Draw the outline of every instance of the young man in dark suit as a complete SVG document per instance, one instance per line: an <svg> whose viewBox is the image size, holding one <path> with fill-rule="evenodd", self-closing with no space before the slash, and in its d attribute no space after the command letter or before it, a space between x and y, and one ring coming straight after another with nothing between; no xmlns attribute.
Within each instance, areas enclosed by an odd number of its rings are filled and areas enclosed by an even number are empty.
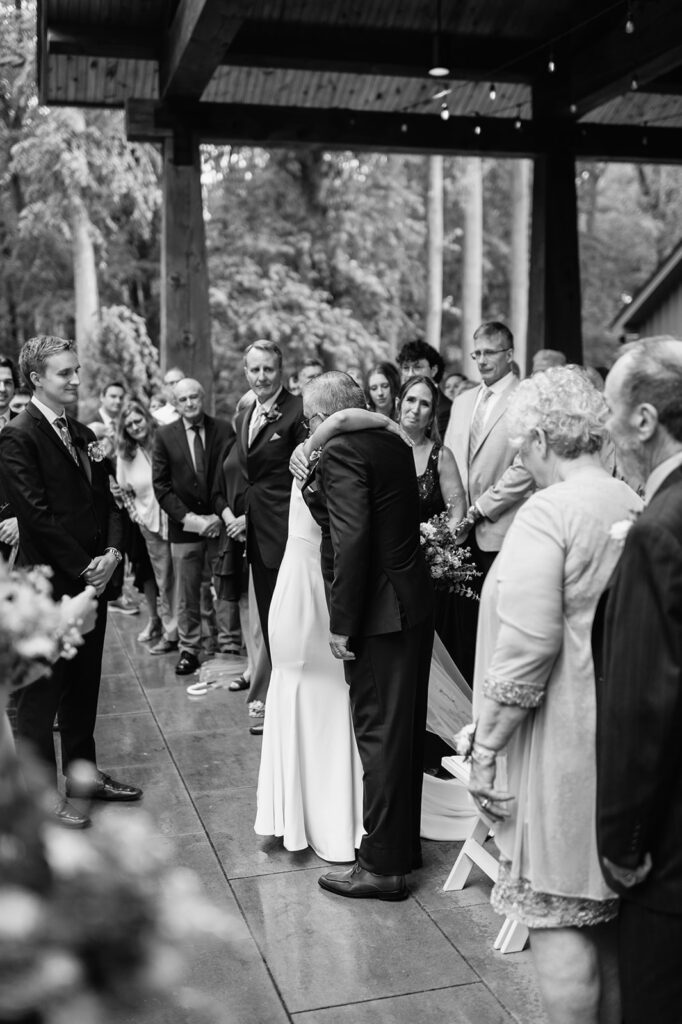
<svg viewBox="0 0 682 1024"><path fill-rule="evenodd" d="M606 606L603 678L598 687L597 748L598 771L597 810L598 844L606 878L622 898L619 919L619 948L623 1017L626 1024L677 1024L681 1018L682 996L680 953L682 946L682 544L682 341L651 339L629 345L608 376L604 395L610 410L608 427L616 446L618 467L632 482L645 482L645 509L627 532L622 557L612 582Z"/></svg>
<svg viewBox="0 0 682 1024"><path fill-rule="evenodd" d="M402 900L408 895L404 875L421 866L420 830L423 752L426 728L427 693L433 640L433 605L431 580L420 547L418 490L411 450L399 437L387 431L366 430L339 435L326 444L314 474L317 495L307 485L302 492L322 530L321 560L330 606L330 646L334 657L343 660L364 779L364 835L353 869L327 873L318 880L324 889L345 897ZM364 393L347 374L335 372L320 376L306 387L303 397L305 414L312 431L329 415L343 408L365 408Z"/></svg>
<svg viewBox="0 0 682 1024"><path fill-rule="evenodd" d="M21 348L20 369L33 394L30 404L0 434L0 472L20 525L18 565L48 564L53 571L53 596L77 595L87 583L94 587L99 598L97 621L73 660L57 662L50 678L42 679L19 691L17 702L17 730L20 738L31 742L43 760L56 768L53 734L53 720L58 716L64 775L72 762L80 758L96 764L94 735L106 620L106 587L121 557L121 519L110 493L106 469L88 448L97 439L84 425L66 415L66 409L76 405L79 391L78 356L73 342L50 336L32 338ZM141 795L141 789L123 784L100 772L92 798L108 800L137 800ZM64 799L56 810L59 821L67 827L85 827L90 821Z"/></svg>
<svg viewBox="0 0 682 1024"><path fill-rule="evenodd" d="M10 557L18 542L18 525L16 517L13 513L8 495L0 488L0 558L7 561ZM15 415L11 410L11 402L16 389L17 380L14 364L10 358L0 355L0 433Z"/></svg>
<svg viewBox="0 0 682 1024"><path fill-rule="evenodd" d="M246 380L256 400L237 417L236 428L239 459L247 485L245 495L246 518L228 527L228 534L236 536L240 528L246 527L247 557L250 565L264 640L269 655L268 617L270 605L287 540L289 507L292 482L289 466L290 454L308 434L304 423L301 397L291 395L282 385L282 352L276 344L268 341L256 341L246 351L244 361Z"/></svg>
<svg viewBox="0 0 682 1024"><path fill-rule="evenodd" d="M211 493L215 474L234 440L234 430L228 422L208 416L204 411L204 389L197 380L185 378L176 385L174 395L181 418L158 429L153 450L153 480L156 497L169 518L169 536L176 579L177 609L180 655L175 671L178 675L192 674L198 668L201 642L201 623L200 596L205 559L212 566L217 556L221 520L212 510ZM217 600L216 617L219 634L230 629L228 602Z"/></svg>

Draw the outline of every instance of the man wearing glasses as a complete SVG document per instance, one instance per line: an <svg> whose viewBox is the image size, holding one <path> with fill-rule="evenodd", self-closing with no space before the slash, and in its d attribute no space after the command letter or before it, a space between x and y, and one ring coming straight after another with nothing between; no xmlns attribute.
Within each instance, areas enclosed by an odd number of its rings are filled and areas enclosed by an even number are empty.
<svg viewBox="0 0 682 1024"><path fill-rule="evenodd" d="M479 387L464 392L455 398L444 442L453 451L468 497L469 508L459 537L467 540L483 578L489 570L518 508L533 489L532 477L522 465L509 441L505 413L510 397L518 386L518 380L512 371L513 349L513 334L502 322L484 322L474 333L475 348L471 357L476 363L482 383Z"/></svg>

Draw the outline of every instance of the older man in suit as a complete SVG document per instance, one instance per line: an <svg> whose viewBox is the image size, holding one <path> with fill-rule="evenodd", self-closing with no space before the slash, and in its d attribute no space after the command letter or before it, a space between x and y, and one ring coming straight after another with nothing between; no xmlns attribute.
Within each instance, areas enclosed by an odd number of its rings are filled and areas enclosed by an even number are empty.
<svg viewBox="0 0 682 1024"><path fill-rule="evenodd" d="M17 727L19 738L31 742L43 760L55 769L56 763L52 722L58 715L63 774L75 760L84 759L96 764L94 736L106 619L106 587L121 557L122 524L120 515L111 496L106 468L90 450L96 438L89 429L66 414L78 401L78 356L73 341L48 336L29 339L20 353L20 371L32 390L32 402L0 434L0 474L20 523L19 565L48 564L52 569L53 596L76 595L91 583L99 597L97 622L72 660L58 662L48 679L42 679L18 692ZM92 798L107 800L137 800L141 795L141 789L118 782L100 771ZM56 810L58 821L69 828L82 828L89 824L88 817L63 800ZM71 787L67 777L67 797Z"/></svg>
<svg viewBox="0 0 682 1024"><path fill-rule="evenodd" d="M483 323L474 334L475 349L472 355L477 364L482 383L479 387L466 391L455 398L444 442L453 452L468 498L469 507L462 537L467 537L480 570L484 575L488 572L519 506L534 488L532 477L522 465L509 439L505 415L509 400L518 386L518 380L512 371L513 337L506 325L495 321Z"/></svg>
<svg viewBox="0 0 682 1024"><path fill-rule="evenodd" d="M610 412L608 426L616 446L619 464L630 479L645 482L645 509L626 534L623 552L606 604L603 678L598 688L597 745L598 773L597 806L598 845L607 879L621 896L619 932L623 1018L626 1024L678 1024L682 1010L682 973L679 966L682 947L682 547L682 341L653 339L628 346L607 377L605 396Z"/></svg>
<svg viewBox="0 0 682 1024"><path fill-rule="evenodd" d="M157 499L169 518L169 537L176 581L177 609L180 656L174 672L179 675L189 675L198 669L201 642L201 624L200 597L205 558L212 566L217 556L221 520L212 510L211 494L214 476L234 440L234 430L227 421L212 418L204 412L204 389L198 381L185 377L175 386L174 395L180 417L175 422L159 427L155 438L152 463L153 483ZM226 602L217 600L216 617L219 635L231 631L230 611Z"/></svg>

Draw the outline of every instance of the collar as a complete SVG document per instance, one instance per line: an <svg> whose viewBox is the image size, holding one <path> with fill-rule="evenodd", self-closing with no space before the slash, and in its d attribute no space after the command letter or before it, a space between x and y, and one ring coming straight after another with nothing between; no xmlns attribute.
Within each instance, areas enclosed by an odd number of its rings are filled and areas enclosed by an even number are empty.
<svg viewBox="0 0 682 1024"><path fill-rule="evenodd" d="M200 431L205 429L205 417L203 417L199 423L191 423L181 416L185 430L188 432L198 426Z"/></svg>
<svg viewBox="0 0 682 1024"><path fill-rule="evenodd" d="M259 408L261 411L266 412L270 411L276 403L283 390L283 385L280 386L276 393L262 403L257 398L255 404L255 408Z"/></svg>
<svg viewBox="0 0 682 1024"><path fill-rule="evenodd" d="M61 413L57 413L36 398L34 393L31 400L39 411L48 421L51 426L53 426L56 419L62 416L66 416L66 411L62 409Z"/></svg>
<svg viewBox="0 0 682 1024"><path fill-rule="evenodd" d="M645 487L644 502L647 506L655 494L660 488L669 475L682 464L682 450L666 459L657 466L648 477Z"/></svg>
<svg viewBox="0 0 682 1024"><path fill-rule="evenodd" d="M113 425L114 421L113 419L101 406L98 411L103 423L107 426Z"/></svg>

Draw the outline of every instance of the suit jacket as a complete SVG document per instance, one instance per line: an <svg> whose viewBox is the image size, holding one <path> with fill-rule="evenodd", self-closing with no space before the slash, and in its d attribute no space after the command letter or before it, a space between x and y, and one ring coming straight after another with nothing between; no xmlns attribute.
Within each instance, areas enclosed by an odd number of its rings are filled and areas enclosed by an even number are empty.
<svg viewBox="0 0 682 1024"><path fill-rule="evenodd" d="M304 496L322 531L321 557L323 574L328 588L331 632L347 636L369 636L397 632L418 624L433 613L432 585L420 546L418 489L411 450L394 434L384 431L358 431L335 437L326 444L315 473L316 491L306 486Z"/></svg>
<svg viewBox="0 0 682 1024"><path fill-rule="evenodd" d="M15 514L12 509L9 495L2 484L2 480L0 478L0 522L10 518L14 518ZM8 560L12 551L12 546L0 541L0 559ZM11 421L17 416L10 409L8 420Z"/></svg>
<svg viewBox="0 0 682 1024"><path fill-rule="evenodd" d="M444 438L449 422L452 405L452 400L439 389L438 394L436 412L436 420L441 440Z"/></svg>
<svg viewBox="0 0 682 1024"><path fill-rule="evenodd" d="M278 569L283 557L288 531L288 517L292 480L288 467L291 453L307 436L307 430L303 420L302 399L283 388L273 408L280 415L274 421L265 423L249 449L248 442L249 425L255 404L240 412L236 421L237 447L242 473L247 483L244 495L247 527L247 557L252 561L255 546L264 564L270 569Z"/></svg>
<svg viewBox="0 0 682 1024"><path fill-rule="evenodd" d="M169 517L169 540L174 543L196 542L200 537L195 533L183 530L182 521L188 512L203 515L213 514L211 490L217 467L221 465L226 453L234 442L234 430L229 422L204 415L205 440L206 486L204 491L196 474L189 446L185 424L182 418L158 428L155 438L152 459L153 486L157 500Z"/></svg>
<svg viewBox="0 0 682 1024"><path fill-rule="evenodd" d="M666 479L629 532L606 602L603 678L597 689L597 824L599 853L618 865L635 866L642 862L646 853L651 853L653 868L644 883L620 892L626 898L665 913L682 913L682 468L678 468Z"/></svg>
<svg viewBox="0 0 682 1024"><path fill-rule="evenodd" d="M53 591L55 596L76 594L83 589L82 573L95 555L102 554L109 545L122 550L123 527L121 515L112 498L105 463L90 461L87 446L97 438L84 424L66 416L69 430L79 458L78 466L52 427L31 401L26 408L0 434L0 478L19 522L20 540L17 565L47 564L53 569Z"/></svg>
<svg viewBox="0 0 682 1024"><path fill-rule="evenodd" d="M518 381L514 380L504 393L496 400L475 452L469 462L469 443L471 423L481 386L466 391L456 397L453 403L449 423L444 442L453 452L470 504L477 503L485 517L475 526L475 538L482 551L498 551L520 504L535 489L534 481L522 464L509 440L506 418L506 409L510 398L518 386Z"/></svg>

